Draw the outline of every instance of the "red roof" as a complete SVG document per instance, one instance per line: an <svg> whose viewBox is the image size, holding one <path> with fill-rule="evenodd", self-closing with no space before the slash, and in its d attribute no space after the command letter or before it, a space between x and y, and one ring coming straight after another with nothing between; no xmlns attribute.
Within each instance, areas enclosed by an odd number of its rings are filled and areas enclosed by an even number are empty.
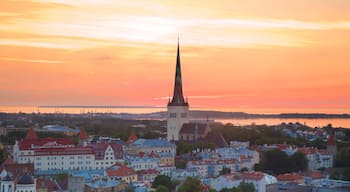
<svg viewBox="0 0 350 192"><path fill-rule="evenodd" d="M19 142L19 146L20 150L28 150L33 149L36 147L49 147L56 146L54 147L61 146L74 145L72 138L41 138L39 139L26 139L22 140Z"/></svg>
<svg viewBox="0 0 350 192"><path fill-rule="evenodd" d="M129 168L126 166L122 165L118 163L115 164L106 170L106 172L108 176L117 177L122 177L126 176L135 175L136 173L133 168Z"/></svg>
<svg viewBox="0 0 350 192"><path fill-rule="evenodd" d="M300 152L306 155L311 154L315 154L317 152L317 148L305 147L301 148L298 148L298 152Z"/></svg>
<svg viewBox="0 0 350 192"><path fill-rule="evenodd" d="M236 164L236 160L235 159L221 160L216 160L211 159L207 160L195 160L189 161L194 165L203 165L218 164L226 164L224 165L232 164Z"/></svg>
<svg viewBox="0 0 350 192"><path fill-rule="evenodd" d="M131 133L127 141L128 144L130 144L137 140L138 138L135 132L136 131L131 131Z"/></svg>
<svg viewBox="0 0 350 192"><path fill-rule="evenodd" d="M307 176L311 177L313 179L319 179L324 178L324 175L319 171L309 171L311 172L307 172L306 175Z"/></svg>
<svg viewBox="0 0 350 192"><path fill-rule="evenodd" d="M197 134L203 135L205 132L208 126L206 125L208 124L198 123L184 123L182 126L181 130L180 128L180 133L178 134L195 134L197 131Z"/></svg>
<svg viewBox="0 0 350 192"><path fill-rule="evenodd" d="M291 147L291 145L285 144L276 144L276 147L282 150L287 149Z"/></svg>
<svg viewBox="0 0 350 192"><path fill-rule="evenodd" d="M122 145L115 143L101 142L103 143L97 143L89 145L94 149L95 153L95 158L98 160L104 159L105 151L107 150L108 146L111 146L112 150L113 148L114 154L116 159L122 159L123 157L123 149Z"/></svg>
<svg viewBox="0 0 350 192"><path fill-rule="evenodd" d="M334 146L336 145L336 140L334 135L330 135L328 138L327 143L327 145Z"/></svg>
<svg viewBox="0 0 350 192"><path fill-rule="evenodd" d="M230 174L225 174L224 176L226 180L235 181L236 180L240 180L240 176L238 174L232 173Z"/></svg>
<svg viewBox="0 0 350 192"><path fill-rule="evenodd" d="M29 130L27 134L25 139L37 139L38 138L34 130L35 129L31 127L30 129L29 127Z"/></svg>
<svg viewBox="0 0 350 192"><path fill-rule="evenodd" d="M329 155L328 151L324 149L319 149L318 152L322 155Z"/></svg>
<svg viewBox="0 0 350 192"><path fill-rule="evenodd" d="M10 157L12 156L8 156L6 160L2 163L2 165L15 164L15 161Z"/></svg>
<svg viewBox="0 0 350 192"><path fill-rule="evenodd" d="M84 140L88 139L88 134L87 134L85 129L84 128L80 130L79 137L80 140Z"/></svg>
<svg viewBox="0 0 350 192"><path fill-rule="evenodd" d="M149 169L147 170L141 170L138 172L140 176L141 175L154 174L158 174L157 175L161 173L157 170L153 169Z"/></svg>
<svg viewBox="0 0 350 192"><path fill-rule="evenodd" d="M284 174L278 175L277 178L278 181L295 181L295 182L304 178L302 176L295 173L286 173Z"/></svg>
<svg viewBox="0 0 350 192"><path fill-rule="evenodd" d="M241 177L246 180L260 180L264 178L264 173L260 172L243 172L242 174L241 172Z"/></svg>
<svg viewBox="0 0 350 192"><path fill-rule="evenodd" d="M46 155L46 156L49 155L79 155L94 154L93 148L91 147L63 147L61 148L41 148L35 149L34 154L35 155L39 156Z"/></svg>

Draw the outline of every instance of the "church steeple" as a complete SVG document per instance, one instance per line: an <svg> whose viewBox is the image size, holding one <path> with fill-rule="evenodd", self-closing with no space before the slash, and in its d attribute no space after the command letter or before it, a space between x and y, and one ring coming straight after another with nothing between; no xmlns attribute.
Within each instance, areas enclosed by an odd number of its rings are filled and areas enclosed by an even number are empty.
<svg viewBox="0 0 350 192"><path fill-rule="evenodd" d="M186 100L185 102L183 95L182 82L181 69L180 56L179 39L178 40L177 52L176 67L175 80L174 87L174 91L173 96L171 102L168 103L169 106L188 106L188 104Z"/></svg>

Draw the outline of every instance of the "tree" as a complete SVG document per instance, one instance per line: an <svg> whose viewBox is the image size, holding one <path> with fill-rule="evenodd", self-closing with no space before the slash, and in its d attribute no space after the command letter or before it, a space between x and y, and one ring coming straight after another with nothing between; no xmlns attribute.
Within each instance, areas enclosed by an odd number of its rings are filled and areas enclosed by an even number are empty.
<svg viewBox="0 0 350 192"><path fill-rule="evenodd" d="M246 167L244 167L239 171L241 172L245 172L250 170Z"/></svg>
<svg viewBox="0 0 350 192"><path fill-rule="evenodd" d="M2 164L6 159L5 160L6 157L5 156L6 154L4 149L0 149L0 164Z"/></svg>
<svg viewBox="0 0 350 192"><path fill-rule="evenodd" d="M201 190L201 183L197 178L191 177L187 177L187 179L185 181L180 187L178 191L179 192L200 192Z"/></svg>
<svg viewBox="0 0 350 192"><path fill-rule="evenodd" d="M346 167L350 166L350 150L346 148L343 148L345 149L341 149L337 154L337 157L335 162L335 166L338 167Z"/></svg>
<svg viewBox="0 0 350 192"><path fill-rule="evenodd" d="M155 192L169 192L169 189L165 186L161 185L157 185L159 186L157 187Z"/></svg>
<svg viewBox="0 0 350 192"><path fill-rule="evenodd" d="M178 158L176 158L175 161L175 167L178 169L182 169L186 168L186 161Z"/></svg>
<svg viewBox="0 0 350 192"><path fill-rule="evenodd" d="M165 175L159 175L157 176L156 176L153 183L152 184L153 187L156 188L161 185L166 187L170 192L172 188L172 185L171 178Z"/></svg>
<svg viewBox="0 0 350 192"><path fill-rule="evenodd" d="M258 163L254 165L254 170L257 171L264 171L265 169L264 168L264 164L262 163Z"/></svg>
<svg viewBox="0 0 350 192"><path fill-rule="evenodd" d="M135 188L134 190L133 186L129 185L126 189L125 187L125 192L135 192Z"/></svg>
<svg viewBox="0 0 350 192"><path fill-rule="evenodd" d="M223 167L221 171L220 170L220 175L230 174L231 173L231 169L226 167Z"/></svg>
<svg viewBox="0 0 350 192"><path fill-rule="evenodd" d="M284 152L278 149L274 149L266 152L265 153L264 165L266 170L270 170L275 173L278 174L289 172L289 168L290 166L287 154Z"/></svg>
<svg viewBox="0 0 350 192"><path fill-rule="evenodd" d="M177 155L185 154L191 152L193 147L192 145L186 142L182 141L180 141L177 145L176 149L177 153Z"/></svg>
<svg viewBox="0 0 350 192"><path fill-rule="evenodd" d="M291 167L293 172L304 171L307 169L308 161L305 155L305 154L298 152L297 152L293 154L290 158Z"/></svg>
<svg viewBox="0 0 350 192"><path fill-rule="evenodd" d="M255 192L255 189L254 184L250 183L241 182L238 187L238 190L242 192Z"/></svg>

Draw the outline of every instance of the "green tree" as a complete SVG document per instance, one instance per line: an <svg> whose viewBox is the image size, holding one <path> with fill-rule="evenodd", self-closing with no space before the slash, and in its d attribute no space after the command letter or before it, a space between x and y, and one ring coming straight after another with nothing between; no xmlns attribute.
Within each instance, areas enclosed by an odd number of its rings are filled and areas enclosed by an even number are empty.
<svg viewBox="0 0 350 192"><path fill-rule="evenodd" d="M176 150L177 151L177 155L185 154L191 152L193 147L192 145L184 141L180 141L177 145Z"/></svg>
<svg viewBox="0 0 350 192"><path fill-rule="evenodd" d="M6 154L4 149L0 149L0 164L1 164L6 160L6 156L5 158Z"/></svg>
<svg viewBox="0 0 350 192"><path fill-rule="evenodd" d="M264 160L264 166L266 170L269 170L277 174L279 174L289 172L290 168L289 159L286 153L278 149L274 149L266 152L265 151Z"/></svg>
<svg viewBox="0 0 350 192"><path fill-rule="evenodd" d="M161 185L157 185L159 186L157 187L155 192L169 192L169 189L165 186Z"/></svg>
<svg viewBox="0 0 350 192"><path fill-rule="evenodd" d="M176 158L175 161L175 167L178 169L182 169L186 168L186 161L178 158Z"/></svg>
<svg viewBox="0 0 350 192"><path fill-rule="evenodd" d="M338 167L345 167L345 166L349 167L350 165L350 150L346 148L343 148L345 149L342 149L337 153L337 157L335 162L335 166Z"/></svg>
<svg viewBox="0 0 350 192"><path fill-rule="evenodd" d="M156 188L161 185L166 187L170 192L172 188L172 183L171 178L165 175L159 175L157 176L156 176L153 183L152 184L153 187Z"/></svg>
<svg viewBox="0 0 350 192"><path fill-rule="evenodd" d="M241 182L238 187L239 191L244 192L255 192L255 189L254 184L250 183Z"/></svg>
<svg viewBox="0 0 350 192"><path fill-rule="evenodd" d="M187 177L187 178L183 184L179 187L178 192L200 192L201 190L201 183L197 178L191 177Z"/></svg>
<svg viewBox="0 0 350 192"><path fill-rule="evenodd" d="M135 192L135 188L134 190L133 186L129 185L126 189L125 187L125 192Z"/></svg>
<svg viewBox="0 0 350 192"><path fill-rule="evenodd" d="M241 172L245 172L250 170L246 167L244 167L239 171Z"/></svg>
<svg viewBox="0 0 350 192"><path fill-rule="evenodd" d="M265 169L264 168L264 164L262 163L258 163L254 165L254 170L257 171L264 171Z"/></svg>
<svg viewBox="0 0 350 192"><path fill-rule="evenodd" d="M291 167L293 172L304 171L307 169L308 161L306 157L303 153L297 152L293 154L290 158Z"/></svg>
<svg viewBox="0 0 350 192"><path fill-rule="evenodd" d="M226 167L223 167L219 174L221 175L230 174L231 173L231 169Z"/></svg>

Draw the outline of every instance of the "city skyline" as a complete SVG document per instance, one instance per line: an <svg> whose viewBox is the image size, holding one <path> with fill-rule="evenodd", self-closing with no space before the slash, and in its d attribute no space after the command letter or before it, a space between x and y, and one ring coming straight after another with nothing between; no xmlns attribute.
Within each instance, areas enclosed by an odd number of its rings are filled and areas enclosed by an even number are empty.
<svg viewBox="0 0 350 192"><path fill-rule="evenodd" d="M181 2L161 1L118 2L110 1L95 1L83 2L34 0L22 2L1 1L0 12L0 62L2 68L0 75L0 105L114 105L165 106L172 92L176 55L177 36L180 36L181 55L184 90L184 96L188 98L192 107L271 108L350 108L350 80L346 74L350 71L348 51L350 47L350 3L342 0L330 2L315 0L306 2L299 1L284 3L272 0L264 2L226 1L215 3L204 1L199 5Z"/></svg>

